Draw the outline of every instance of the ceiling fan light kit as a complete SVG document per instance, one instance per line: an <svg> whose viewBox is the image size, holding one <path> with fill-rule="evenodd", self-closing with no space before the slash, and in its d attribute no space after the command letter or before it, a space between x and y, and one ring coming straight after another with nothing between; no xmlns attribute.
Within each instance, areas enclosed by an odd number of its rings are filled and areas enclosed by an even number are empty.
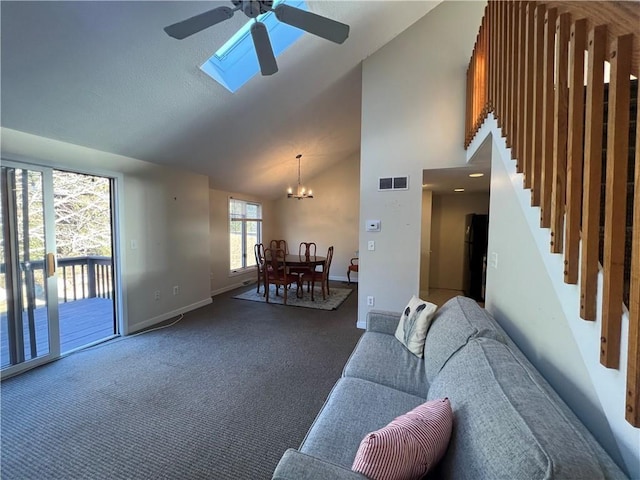
<svg viewBox="0 0 640 480"><path fill-rule="evenodd" d="M164 28L165 32L171 37L181 40L212 26L231 18L237 10L241 10L248 18L252 18L256 21L251 27L251 35L261 72L263 76L271 75L277 72L278 68L267 28L263 23L256 19L259 15L272 11L279 21L338 44L342 44L349 36L349 26L340 22L282 3L273 8L274 1L264 0L231 0L235 8L221 6Z"/></svg>

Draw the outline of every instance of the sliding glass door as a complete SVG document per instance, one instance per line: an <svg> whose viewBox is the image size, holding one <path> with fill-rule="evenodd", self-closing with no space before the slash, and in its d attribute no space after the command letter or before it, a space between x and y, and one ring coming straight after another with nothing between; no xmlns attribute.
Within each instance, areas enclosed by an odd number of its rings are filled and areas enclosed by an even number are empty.
<svg viewBox="0 0 640 480"><path fill-rule="evenodd" d="M1 189L0 228L2 232L0 247L0 368L3 379L78 349L112 338L119 333L116 311L116 282L113 241L114 209L114 179L70 172L12 162L2 161L0 183Z"/></svg>
<svg viewBox="0 0 640 480"><path fill-rule="evenodd" d="M0 226L2 233L0 248L0 359L3 376L16 373L59 356L60 348L58 324L57 282L56 275L52 169L30 166L3 161L0 182L1 205L0 212Z"/></svg>

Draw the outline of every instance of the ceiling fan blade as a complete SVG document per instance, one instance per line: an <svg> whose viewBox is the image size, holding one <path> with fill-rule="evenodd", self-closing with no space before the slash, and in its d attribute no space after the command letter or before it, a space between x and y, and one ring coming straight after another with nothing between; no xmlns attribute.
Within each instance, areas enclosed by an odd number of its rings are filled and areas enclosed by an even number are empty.
<svg viewBox="0 0 640 480"><path fill-rule="evenodd" d="M281 3L273 9L278 20L333 42L341 44L348 38L349 32L349 26L340 22L303 10Z"/></svg>
<svg viewBox="0 0 640 480"><path fill-rule="evenodd" d="M216 8L171 25L164 28L165 32L172 37L180 40L199 32L207 28L223 21L229 19L233 16L235 10L226 6L221 6Z"/></svg>
<svg viewBox="0 0 640 480"><path fill-rule="evenodd" d="M278 68L270 40L266 26L260 22L254 22L251 27L251 33L262 75L266 76L274 74L278 71Z"/></svg>

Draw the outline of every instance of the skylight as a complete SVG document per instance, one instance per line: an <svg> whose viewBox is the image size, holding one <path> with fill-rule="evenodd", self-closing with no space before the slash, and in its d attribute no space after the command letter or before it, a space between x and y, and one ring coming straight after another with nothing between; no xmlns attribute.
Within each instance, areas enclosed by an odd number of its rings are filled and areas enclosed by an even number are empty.
<svg viewBox="0 0 640 480"><path fill-rule="evenodd" d="M251 19L242 27L200 67L205 73L225 87L232 93L236 91L257 73L260 69L250 32L251 25L255 19ZM297 28L278 21L274 13L270 11L257 17L257 19L266 25L276 59L285 50L301 37L305 32ZM307 11L309 10L304 0L275 0L273 8L282 2L294 7Z"/></svg>

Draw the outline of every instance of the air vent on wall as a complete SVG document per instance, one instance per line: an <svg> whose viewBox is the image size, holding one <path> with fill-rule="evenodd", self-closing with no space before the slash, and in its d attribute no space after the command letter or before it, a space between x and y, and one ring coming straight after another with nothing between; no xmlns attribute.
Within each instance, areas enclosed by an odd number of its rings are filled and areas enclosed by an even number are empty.
<svg viewBox="0 0 640 480"><path fill-rule="evenodd" d="M379 182L378 191L402 190L409 190L409 185L408 176L401 176L399 177L380 177Z"/></svg>

